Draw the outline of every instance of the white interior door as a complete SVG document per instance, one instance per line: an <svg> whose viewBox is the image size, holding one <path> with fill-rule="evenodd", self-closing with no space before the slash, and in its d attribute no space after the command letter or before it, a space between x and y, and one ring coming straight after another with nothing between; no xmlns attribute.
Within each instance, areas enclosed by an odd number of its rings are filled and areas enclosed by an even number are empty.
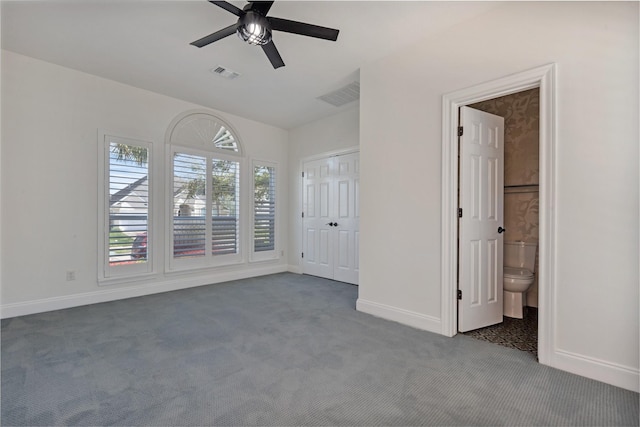
<svg viewBox="0 0 640 427"><path fill-rule="evenodd" d="M460 205L462 216L459 222L459 279L458 330L463 332L499 323L503 321L503 230L503 204L504 160L504 118L467 107L461 107L460 120L463 131L460 141Z"/></svg>
<svg viewBox="0 0 640 427"><path fill-rule="evenodd" d="M358 152L346 155L305 162L303 168L303 252L302 257L303 273L332 279L354 284L358 284L359 236L359 216L358 199L359 183L358 179L359 169L359 157Z"/></svg>
<svg viewBox="0 0 640 427"><path fill-rule="evenodd" d="M354 153L332 158L335 166L334 172L334 225L332 230L334 239L334 280L355 284L358 284L359 267L358 263L359 257L359 153Z"/></svg>
<svg viewBox="0 0 640 427"><path fill-rule="evenodd" d="M333 259L333 241L331 234L332 228L329 224L334 222L331 218L333 199L333 175L331 159L321 159L304 163L303 174L303 250L302 256L303 266L303 273L332 279L334 266Z"/></svg>

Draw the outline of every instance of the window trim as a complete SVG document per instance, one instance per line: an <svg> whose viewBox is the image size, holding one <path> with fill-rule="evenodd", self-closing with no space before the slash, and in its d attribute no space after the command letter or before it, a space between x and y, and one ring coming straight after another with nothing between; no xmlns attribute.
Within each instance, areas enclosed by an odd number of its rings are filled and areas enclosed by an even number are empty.
<svg viewBox="0 0 640 427"><path fill-rule="evenodd" d="M280 243L279 232L277 231L281 228L279 203L280 197L280 187L279 183L280 179L279 166L277 162L258 159L251 159L251 167L248 174L251 181L249 195L250 201L249 206L251 211L250 218L250 241L249 243L250 247L249 262L261 262L279 259ZM265 251L255 251L255 177L254 175L256 166L273 167L275 174L275 203L274 226L274 249Z"/></svg>
<svg viewBox="0 0 640 427"><path fill-rule="evenodd" d="M99 178L97 196L98 194L98 234L97 238L98 250L98 284L103 285L145 278L154 275L153 251L154 233L154 208L155 198L153 161L153 143L149 141L131 137L119 136L116 133L98 129L98 164ZM107 246L109 241L110 227L109 197L110 171L110 142L122 143L147 149L147 183L148 187L147 216L147 259L145 263L111 266L109 262L109 250Z"/></svg>

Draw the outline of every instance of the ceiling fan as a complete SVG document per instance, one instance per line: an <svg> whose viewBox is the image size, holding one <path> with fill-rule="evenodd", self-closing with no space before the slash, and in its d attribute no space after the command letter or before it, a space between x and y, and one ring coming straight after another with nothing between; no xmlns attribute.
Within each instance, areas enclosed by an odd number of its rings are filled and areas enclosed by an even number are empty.
<svg viewBox="0 0 640 427"><path fill-rule="evenodd" d="M329 40L336 41L338 36L339 30L323 27L301 22L266 16L274 1L251 1L241 9L226 1L217 1L209 0L209 2L239 17L236 23L195 41L190 44L201 48L235 33L246 42L253 45L260 45L275 69L285 65L272 39L272 30L280 31Z"/></svg>

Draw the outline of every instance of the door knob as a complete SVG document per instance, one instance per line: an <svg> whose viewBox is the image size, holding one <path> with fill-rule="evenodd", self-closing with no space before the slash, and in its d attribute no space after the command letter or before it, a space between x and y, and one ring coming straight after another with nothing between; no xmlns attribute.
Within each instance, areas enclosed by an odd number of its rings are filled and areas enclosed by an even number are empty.
<svg viewBox="0 0 640 427"><path fill-rule="evenodd" d="M334 226L334 223L332 222L329 223L325 225Z"/></svg>
<svg viewBox="0 0 640 427"><path fill-rule="evenodd" d="M337 227L338 225L337 221L336 223L335 221L334 226Z"/></svg>
<svg viewBox="0 0 640 427"><path fill-rule="evenodd" d="M502 227L498 227L498 233L503 233L507 230Z"/></svg>

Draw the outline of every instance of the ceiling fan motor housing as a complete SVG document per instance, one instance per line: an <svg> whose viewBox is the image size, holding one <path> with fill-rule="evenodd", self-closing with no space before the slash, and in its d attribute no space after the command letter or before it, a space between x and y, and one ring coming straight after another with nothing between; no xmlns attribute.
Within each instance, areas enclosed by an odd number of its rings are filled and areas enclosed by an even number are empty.
<svg viewBox="0 0 640 427"><path fill-rule="evenodd" d="M238 24L237 33L240 38L246 42L253 45L264 45L268 43L272 40L272 35L270 25L267 18L256 12L249 10L238 20Z"/></svg>

